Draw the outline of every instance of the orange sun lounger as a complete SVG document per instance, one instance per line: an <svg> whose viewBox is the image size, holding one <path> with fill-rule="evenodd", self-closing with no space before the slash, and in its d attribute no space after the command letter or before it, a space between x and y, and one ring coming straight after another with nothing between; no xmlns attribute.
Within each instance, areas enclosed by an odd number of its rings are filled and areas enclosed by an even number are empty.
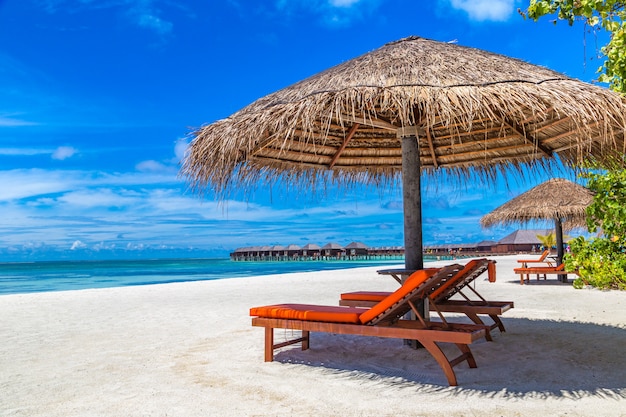
<svg viewBox="0 0 626 417"><path fill-rule="evenodd" d="M550 271L554 270L555 266L552 259L547 259L549 254L550 254L550 250L545 250L538 259L520 259L516 261L522 265L514 270L517 271L524 269L526 272L530 269L534 269L539 268L539 272L535 272L537 280L539 280L542 274L545 281L546 277L546 274L540 271L544 268L548 268L549 272ZM528 284L530 273L525 272L526 278ZM523 278L521 275L520 279L523 286Z"/></svg>
<svg viewBox="0 0 626 417"><path fill-rule="evenodd" d="M512 301L489 301L482 297L470 284L487 270L490 281L495 281L495 261L484 259L476 259L470 261L449 280L436 291L428 297L429 310L437 312L443 319L442 312L463 313L475 323L482 325L486 324L479 315L488 315L494 323L489 325L489 330L498 328L501 332L505 332L505 328L499 316L515 306ZM382 299L390 294L389 292L358 291L341 294L339 304L343 306L360 307L368 307L374 305ZM476 296L471 297L464 292L465 288ZM487 340L493 340L488 330L486 336ZM455 294L459 295L462 299L451 299Z"/></svg>
<svg viewBox="0 0 626 417"><path fill-rule="evenodd" d="M521 259L517 260L517 262L522 264L522 267L526 267L530 263L544 263L549 264L546 266L552 266L552 261L550 260L546 260L546 259L550 253L550 250L545 250L538 259Z"/></svg>
<svg viewBox="0 0 626 417"><path fill-rule="evenodd" d="M542 274L545 281L546 279L546 274L555 274L559 275L574 274L578 275L578 271L565 271L565 264L561 264L557 266L549 266L527 267L514 268L514 273L520 275L520 284L523 285L525 280L528 285L530 282L530 274L536 274L538 281Z"/></svg>
<svg viewBox="0 0 626 417"><path fill-rule="evenodd" d="M430 295L443 285L463 267L459 265L451 265L429 273L421 270L411 275L400 288L370 308L300 304L280 304L250 308L252 326L265 327L265 361L273 361L274 350L300 342L304 351L310 347L310 332L321 332L417 340L421 343L440 365L450 385L458 385L453 367L465 361L470 368L476 368L476 363L469 346L473 342L484 337L488 330L488 326L425 321L414 305ZM274 332L276 328L302 331L301 337L280 343L274 344ZM448 343L457 347L460 351L460 355L451 359L441 350L440 343ZM420 320L407 320L402 318L412 309Z"/></svg>

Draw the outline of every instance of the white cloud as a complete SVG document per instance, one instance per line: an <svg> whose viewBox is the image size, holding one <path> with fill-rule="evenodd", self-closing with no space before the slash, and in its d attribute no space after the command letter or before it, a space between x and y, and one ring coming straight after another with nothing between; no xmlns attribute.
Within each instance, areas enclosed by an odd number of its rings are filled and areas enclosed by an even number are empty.
<svg viewBox="0 0 626 417"><path fill-rule="evenodd" d="M378 7L380 0L277 0L275 4L276 9L285 14L293 15L300 14L304 11L308 13L313 13L319 16L329 26L348 26L352 21L361 19L365 16L369 15L375 11Z"/></svg>
<svg viewBox="0 0 626 417"><path fill-rule="evenodd" d="M0 171L0 183L4 185L0 189L0 202L23 199L31 200L52 194L58 194L72 191L76 192L87 189L100 189L109 188L114 189L151 187L156 184L163 186L171 184L178 186L182 183L174 173L138 173L112 174L90 171L24 169Z"/></svg>
<svg viewBox="0 0 626 417"><path fill-rule="evenodd" d="M11 117L0 116L0 127L11 127L28 126L32 126L37 125L37 123Z"/></svg>
<svg viewBox="0 0 626 417"><path fill-rule="evenodd" d="M60 160L64 160L71 157L77 153L78 151L74 148L70 146L61 146L52 152L52 159Z"/></svg>
<svg viewBox="0 0 626 417"><path fill-rule="evenodd" d="M506 21L514 13L516 0L449 0L452 8L466 12L471 20L482 21Z"/></svg>
<svg viewBox="0 0 626 417"><path fill-rule="evenodd" d="M148 1L142 1L131 9L130 13L136 20L137 24L141 27L153 30L161 35L165 35L171 33L173 28L173 24L163 19L156 14L158 13L152 6L152 2Z"/></svg>
<svg viewBox="0 0 626 417"><path fill-rule="evenodd" d="M100 252L101 256L120 251L149 251L159 247L213 249L219 247L231 250L237 247L261 244L281 244L300 243L305 240L321 244L331 240L346 243L352 240L360 240L370 245L402 245L402 206L385 204L389 199L397 201L399 193L389 191L389 198L381 196L376 190L332 193L314 198L273 188L273 198L268 198L266 190L258 190L258 200L243 201L235 199L219 203L208 198L204 199L186 192L183 183L173 174L138 173L106 174L94 171L32 170L0 171L0 204L3 215L0 219L0 253L11 251L31 253L38 247L68 251L70 247L77 255L86 251ZM503 232L481 231L476 216L464 215L468 207L476 207L475 194L485 195L480 188L470 186L462 192L453 193L443 186L425 192L425 201L446 197L455 208L452 212L424 208L425 241L444 240L463 231L474 233L477 241ZM504 202L508 196L488 194L494 205ZM438 224L430 224L429 218L438 219Z"/></svg>
<svg viewBox="0 0 626 417"><path fill-rule="evenodd" d="M50 150L30 148L0 148L0 155L11 156L31 156L51 153Z"/></svg>
<svg viewBox="0 0 626 417"><path fill-rule="evenodd" d="M188 148L189 144L186 139L180 139L175 142L174 149L174 157L170 159L167 159L162 162L151 160L146 160L138 163L135 167L139 172L148 173L152 172L155 173L175 173L178 169L178 165L183 158Z"/></svg>
<svg viewBox="0 0 626 417"><path fill-rule="evenodd" d="M0 171L0 181L3 185L0 189L0 202L26 198L46 194L61 192L70 189L75 185L75 181L68 176L55 174L57 173L41 170L14 170L10 171Z"/></svg>
<svg viewBox="0 0 626 417"><path fill-rule="evenodd" d="M105 2L92 0L80 0L77 2L69 0L43 0L45 10L50 13L57 13L69 11L75 13L87 9L121 9L128 19L132 21L140 27L151 30L161 35L168 35L173 29L173 24L163 18L163 14L158 5L180 8L184 8L184 6L172 2L159 0L118 0Z"/></svg>
<svg viewBox="0 0 626 417"><path fill-rule="evenodd" d="M291 8L296 7L308 7L312 9L316 9L333 7L338 8L344 8L351 7L360 3L362 6L372 2L371 0L280 0L275 3L279 9Z"/></svg>
<svg viewBox="0 0 626 417"><path fill-rule="evenodd" d="M134 207L141 203L142 196L133 191L102 188L103 189L85 189L77 191L73 191L65 193L56 199L56 205L63 204L63 210L74 210L78 211L85 210L83 211L107 208Z"/></svg>
<svg viewBox="0 0 626 417"><path fill-rule="evenodd" d="M87 245L79 240L75 240L71 246L70 250L74 250L86 248Z"/></svg>
<svg viewBox="0 0 626 417"><path fill-rule="evenodd" d="M161 172L169 170L170 168L161 163L157 161L151 160L147 160L141 162L136 165L136 169L141 172Z"/></svg>
<svg viewBox="0 0 626 417"><path fill-rule="evenodd" d="M334 7L351 7L356 4L360 2L360 0L329 0L329 4Z"/></svg>
<svg viewBox="0 0 626 417"><path fill-rule="evenodd" d="M71 157L79 151L73 147L69 146L61 146L55 149L35 148L0 148L0 155L11 156L32 156L43 155L50 154L52 159L63 160Z"/></svg>
<svg viewBox="0 0 626 417"><path fill-rule="evenodd" d="M176 160L173 162L177 163L182 160L189 146L189 143L187 139L180 139L176 141L174 151Z"/></svg>

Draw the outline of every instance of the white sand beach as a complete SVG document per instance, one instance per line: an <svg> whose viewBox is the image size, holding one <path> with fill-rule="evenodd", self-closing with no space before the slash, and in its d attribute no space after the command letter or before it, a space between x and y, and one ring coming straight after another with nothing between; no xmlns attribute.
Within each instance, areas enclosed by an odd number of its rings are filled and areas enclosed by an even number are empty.
<svg viewBox="0 0 626 417"><path fill-rule="evenodd" d="M309 351L292 345L278 352L273 363L263 362L263 329L250 326L249 307L283 302L337 305L340 292L359 290L394 290L398 283L370 268L119 288L0 296L0 416L397 416L626 416L626 292L575 289L552 278L522 286L513 272L516 257L496 257L498 281L490 284L486 276L478 278L477 289L490 300L513 300L516 306L502 317L508 332L493 331L494 342L479 341L471 346L479 368L471 369L464 363L454 367L459 385L450 388L440 367L426 351L409 349L399 340L313 333ZM276 331L276 341L291 335Z"/></svg>

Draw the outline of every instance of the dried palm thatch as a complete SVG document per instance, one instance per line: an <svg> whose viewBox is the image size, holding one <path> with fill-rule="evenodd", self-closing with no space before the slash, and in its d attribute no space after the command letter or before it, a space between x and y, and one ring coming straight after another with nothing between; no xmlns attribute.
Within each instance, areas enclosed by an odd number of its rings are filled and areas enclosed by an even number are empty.
<svg viewBox="0 0 626 417"><path fill-rule="evenodd" d="M535 187L497 208L481 218L481 225L486 227L498 224L526 223L532 220L554 220L557 249L556 260L558 264L562 263L564 254L563 245L563 230L586 226L586 208L592 203L594 195L592 191L580 185L564 179L557 178L549 180ZM562 275L561 280L567 282L567 275Z"/></svg>
<svg viewBox="0 0 626 417"><path fill-rule="evenodd" d="M559 161L570 166L592 157L603 162L625 152L626 102L622 97L610 91L519 60L471 48L414 37L409 37L383 46L260 99L227 118L199 128L183 161L181 174L188 178L193 189L199 193L210 187L218 194L255 184L260 178L272 183L281 179L307 187L320 183L350 184L356 181L371 184L398 180L402 163L401 138L404 129L412 127L419 141L422 172L443 171L451 176L464 178L473 175L488 179L502 171L518 170L523 166L548 169Z"/></svg>
<svg viewBox="0 0 626 417"><path fill-rule="evenodd" d="M547 181L512 199L481 218L480 222L483 227L490 227L498 224L509 225L539 220L552 220L559 219L566 230L586 226L586 208L592 203L594 195L592 191L580 185L564 179L556 178Z"/></svg>

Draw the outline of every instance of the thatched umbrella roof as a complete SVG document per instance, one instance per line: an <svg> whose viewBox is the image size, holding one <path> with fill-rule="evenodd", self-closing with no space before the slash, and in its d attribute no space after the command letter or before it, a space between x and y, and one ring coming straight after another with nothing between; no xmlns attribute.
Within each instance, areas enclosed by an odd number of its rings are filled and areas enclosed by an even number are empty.
<svg viewBox="0 0 626 417"><path fill-rule="evenodd" d="M227 118L202 127L193 133L194 138L183 161L181 173L188 178L193 189L202 193L208 186L223 197L230 191L256 185L259 180L310 187L319 184L333 183L348 186L356 181L373 184L399 180L402 173L405 222L405 262L407 269L420 269L422 265L420 174L440 171L459 177L491 179L498 173L530 167L548 168L554 164L574 165L590 157L603 161L623 155L625 149L626 101L616 93L519 60L480 50L411 36L394 42L317 74L256 101Z"/></svg>
<svg viewBox="0 0 626 417"><path fill-rule="evenodd" d="M592 191L580 185L564 179L556 178L543 183L533 188L495 209L490 213L481 218L481 225L487 227L499 224L509 225L515 223L525 223L535 220L554 220L557 248L557 261L559 265L563 260L563 229L569 229L586 226L586 208L592 203L594 195ZM566 276L562 279L566 281Z"/></svg>
<svg viewBox="0 0 626 417"><path fill-rule="evenodd" d="M594 194L591 190L573 182L559 178L555 178L543 183L512 199L481 218L480 222L483 227L489 227L497 224L508 225L519 223L525 223L536 220L549 220L560 219L566 229L586 226L586 208L592 203Z"/></svg>
<svg viewBox="0 0 626 417"><path fill-rule="evenodd" d="M202 192L207 185L219 193L254 184L259 179L271 181L281 178L307 186L314 180L330 180L340 183L363 182L376 183L383 179L396 179L401 170L402 155L398 128L418 126L422 171L431 172L440 169L456 174L482 173L490 177L498 171L531 162L550 163L554 155L571 166L591 155L603 160L615 150L624 151L625 100L609 90L573 79L562 74L515 59L477 49L413 37L386 44L378 49L334 67L256 101L227 118L202 127L193 133L194 139L183 162L182 171L196 190Z"/></svg>

